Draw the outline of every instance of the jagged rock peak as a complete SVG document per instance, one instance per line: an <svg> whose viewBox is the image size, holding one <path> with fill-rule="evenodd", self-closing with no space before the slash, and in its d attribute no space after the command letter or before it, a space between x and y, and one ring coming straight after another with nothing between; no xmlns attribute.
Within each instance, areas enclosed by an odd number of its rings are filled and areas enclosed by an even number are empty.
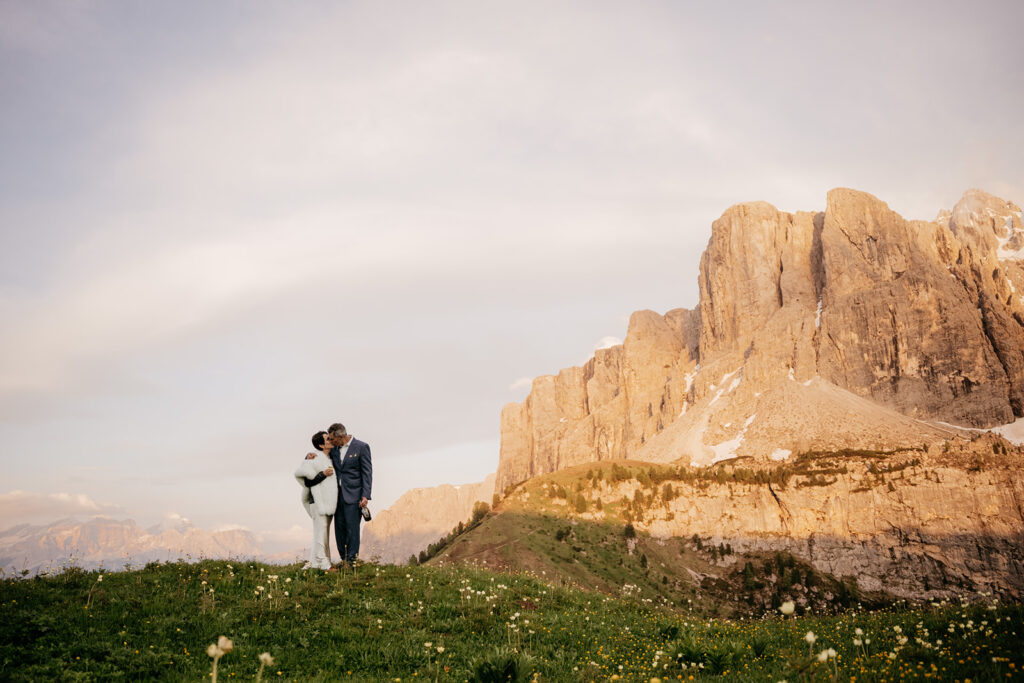
<svg viewBox="0 0 1024 683"><path fill-rule="evenodd" d="M1014 203L1000 198L978 189L972 189L967 191L954 207L948 218L948 226L958 238L972 247L974 251L980 254L988 254L994 251L996 258L1000 260L1024 258L1024 226L1021 221L1021 208Z"/></svg>
<svg viewBox="0 0 1024 683"><path fill-rule="evenodd" d="M931 441L959 433L942 422L982 429L1006 424L1024 415L1024 304L1016 289L1024 286L1024 228L1017 205L977 190L968 191L953 210L933 221L907 221L871 193L836 187L827 194L825 211L786 213L763 201L730 206L713 224L708 245L700 261L698 308L676 310L661 316L646 310L633 315L624 344L597 352L586 365L537 379L525 402L504 407L497 490L524 479L575 464L617 458L703 463L737 455L764 457L808 447L879 447Z"/></svg>

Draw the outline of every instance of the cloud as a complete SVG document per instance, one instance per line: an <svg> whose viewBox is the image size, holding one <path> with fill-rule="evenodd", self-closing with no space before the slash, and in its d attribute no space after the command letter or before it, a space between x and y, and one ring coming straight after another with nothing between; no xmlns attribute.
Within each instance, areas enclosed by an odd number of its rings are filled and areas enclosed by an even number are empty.
<svg viewBox="0 0 1024 683"><path fill-rule="evenodd" d="M154 254L147 258L103 263L100 269L61 283L53 293L0 304L4 319L19 321L0 344L0 391L38 391L58 387L69 382L78 365L100 355L111 356L182 333L236 306L292 284L306 271L284 262L296 254L281 253L277 245L266 242L248 245L244 259L238 257L238 247L214 242L192 244Z"/></svg>
<svg viewBox="0 0 1024 683"><path fill-rule="evenodd" d="M50 52L62 45L70 33L83 31L92 27L89 12L88 3L59 3L59 7L37 3L3 2L0 6L0 48L12 51L23 51L39 54Z"/></svg>
<svg viewBox="0 0 1024 683"><path fill-rule="evenodd" d="M620 338L613 336L603 336L593 347L594 352L599 350L606 349L619 345L623 343ZM531 388L534 378L525 376L518 378L508 386L509 391L514 391ZM593 358L593 352L580 361L578 365L583 366Z"/></svg>
<svg viewBox="0 0 1024 683"><path fill-rule="evenodd" d="M593 358L597 351L614 347L622 344L622 340L620 338L613 336L605 336L601 338L594 344L592 352L577 362L577 365L583 366Z"/></svg>
<svg viewBox="0 0 1024 683"><path fill-rule="evenodd" d="M311 522L309 526L293 525L285 529L269 530L262 531L257 535L264 553L269 554L299 551L304 548L308 548L311 542L312 530Z"/></svg>
<svg viewBox="0 0 1024 683"><path fill-rule="evenodd" d="M113 516L123 515L127 512L119 505L95 501L86 494L61 492L44 494L18 490L14 490L0 495L0 518L7 527L28 523L32 524L49 523L65 517L106 515Z"/></svg>
<svg viewBox="0 0 1024 683"><path fill-rule="evenodd" d="M271 542L304 542L309 540L312 527L306 527L296 524L282 530L265 530L259 535L264 539ZM238 527L243 529L246 527Z"/></svg>
<svg viewBox="0 0 1024 683"><path fill-rule="evenodd" d="M524 388L528 388L532 386L533 378L529 377L520 377L513 382L508 386L509 390L516 390Z"/></svg>
<svg viewBox="0 0 1024 683"><path fill-rule="evenodd" d="M581 17L579 10L545 8L551 20L582 29L566 34L529 31L531 50L519 50L517 13L501 9L461 11L457 28L432 11L412 10L400 16L357 8L339 8L313 14L262 15L255 21L291 25L267 46L240 26L235 37L261 46L244 59L211 43L202 70L173 71L151 82L130 71L122 76L132 89L130 105L112 111L110 150L92 163L90 190L53 203L68 215L39 214L24 222L75 225L73 240L42 295L0 297L0 317L10 323L0 344L0 392L24 399L94 385L123 354L200 333L226 315L323 283L344 294L348 282L379 283L434 271L427 284L443 273L490 281L511 263L538 272L545 258L562 265L545 288L583 279L563 264L579 261L598 271L599 259L582 252L618 250L625 262L671 234L676 242L683 205L677 197L681 186L701 195L678 159L721 155L721 145L738 145L730 131L717 129L720 112L686 87L690 80L659 59L653 66L670 78L656 78L640 54L607 52L609 39L622 48L621 23L645 25L652 18L615 13ZM350 278L330 280L331 261L344 252ZM660 23L650 39L667 47L681 41ZM46 13L35 12L21 23L46 26ZM494 40L484 37L498 24L514 32ZM577 52L601 61L581 70ZM381 296L372 286L361 299ZM630 246L621 244L628 225ZM424 21L439 30L423 32Z"/></svg>
<svg viewBox="0 0 1024 683"><path fill-rule="evenodd" d="M594 345L594 351L610 348L619 345L623 343L621 339L613 336L604 336Z"/></svg>

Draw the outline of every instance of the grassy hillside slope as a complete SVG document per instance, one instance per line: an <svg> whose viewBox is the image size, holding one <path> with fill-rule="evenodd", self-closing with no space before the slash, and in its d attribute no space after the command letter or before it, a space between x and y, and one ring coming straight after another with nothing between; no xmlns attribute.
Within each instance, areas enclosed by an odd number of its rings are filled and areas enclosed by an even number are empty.
<svg viewBox="0 0 1024 683"><path fill-rule="evenodd" d="M803 609L820 613L833 612L859 604L877 608L895 601L883 593L865 594L857 591L852 582L838 580L785 553L734 553L730 548L708 544L699 539L655 539L617 523L571 520L551 514L531 514L518 511L501 511L490 516L476 530L457 536L430 562L437 566L463 566L488 567L504 571L526 571L558 585L593 589L613 596L635 596L652 604L684 610L700 615L724 617L757 616L772 611L792 595L801 594L807 602Z"/></svg>

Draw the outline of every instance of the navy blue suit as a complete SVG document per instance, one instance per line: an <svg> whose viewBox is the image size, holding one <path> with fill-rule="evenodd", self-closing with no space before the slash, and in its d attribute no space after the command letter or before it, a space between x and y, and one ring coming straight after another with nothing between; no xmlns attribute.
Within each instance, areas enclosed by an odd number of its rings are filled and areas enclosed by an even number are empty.
<svg viewBox="0 0 1024 683"><path fill-rule="evenodd" d="M340 448L334 447L329 454L333 464L339 488L338 502L334 518L335 538L339 557L350 562L357 558L360 544L360 524L362 520L359 505L360 498L371 499L372 477L372 465L370 448L367 443L351 438L344 460L340 460Z"/></svg>

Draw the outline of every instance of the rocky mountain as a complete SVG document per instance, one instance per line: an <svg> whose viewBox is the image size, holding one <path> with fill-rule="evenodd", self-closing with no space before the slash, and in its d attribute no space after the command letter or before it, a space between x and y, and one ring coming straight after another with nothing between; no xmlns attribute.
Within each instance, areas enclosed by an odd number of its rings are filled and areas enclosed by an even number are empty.
<svg viewBox="0 0 1024 683"><path fill-rule="evenodd" d="M1024 301L1015 289L1024 286L1024 226L1019 206L976 189L967 192L951 211L941 212L935 221L905 220L872 195L847 189L830 190L824 211L787 213L761 201L733 206L712 224L712 236L700 262L698 306L661 315L647 310L634 313L622 345L597 351L589 363L535 379L526 401L503 408L497 489L577 464L614 459L707 464L743 455L769 462L811 449L883 449L966 438L972 429L1006 428L1024 415Z"/></svg>
<svg viewBox="0 0 1024 683"><path fill-rule="evenodd" d="M444 485L435 487L411 489L405 493L390 507L375 514L371 522L363 526L360 555L365 558L375 558L381 562L401 564L449 532L461 522L466 522L471 518L474 505L478 502L491 503L495 488L495 475L491 474L481 482L463 485Z"/></svg>
<svg viewBox="0 0 1024 683"><path fill-rule="evenodd" d="M550 579L598 587L612 593L641 585L648 594L733 601L738 598L766 607L789 598L808 605L823 598L807 579L783 581L776 566L754 594L741 594L736 570L746 562L786 553L824 575L851 582L860 591L876 591L920 599L988 592L1016 601L1024 598L1024 473L1020 466L1022 451L994 435L978 434L975 438L888 452L866 451L810 452L778 464L746 458L707 467L674 466L628 461L582 465L532 479L516 487L478 527L456 538L432 561L541 572ZM728 555L715 551L694 557L692 539L702 539L704 548L728 548Z"/></svg>
<svg viewBox="0 0 1024 683"><path fill-rule="evenodd" d="M132 520L116 520L105 517L96 517L85 521L67 519L44 525L19 525L0 532L0 567L8 574L27 570L32 574L42 571L56 571L65 566L76 566L90 570L101 566L119 570L127 564L137 566L153 561L208 558L254 558L261 555L259 540L246 530L207 531L193 526L186 520L180 518L172 524L162 524L145 531Z"/></svg>

